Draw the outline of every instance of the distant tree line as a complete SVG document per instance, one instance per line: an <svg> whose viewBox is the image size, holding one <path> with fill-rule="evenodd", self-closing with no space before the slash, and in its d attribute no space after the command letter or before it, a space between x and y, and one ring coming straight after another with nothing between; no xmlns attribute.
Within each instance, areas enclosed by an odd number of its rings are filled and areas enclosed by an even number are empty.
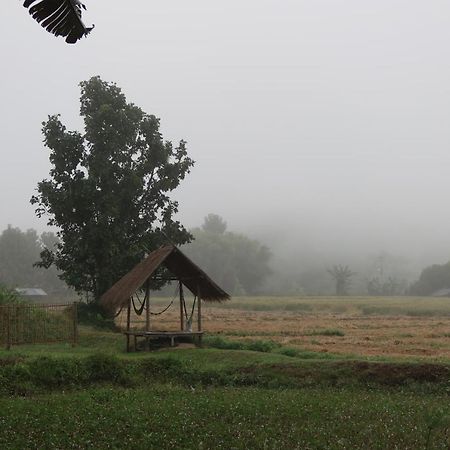
<svg viewBox="0 0 450 450"><path fill-rule="evenodd" d="M427 296L442 290L450 289L450 262L441 265L437 264L428 267L423 270L418 280L408 287L406 281L393 275L385 275L367 276L368 271L356 274L349 266L337 264L328 269L314 266L297 273L283 272L273 261L272 253L267 246L257 240L243 234L229 231L225 220L218 215L208 214L201 226L190 230L195 240L182 249L221 286L232 295L325 295L334 294L342 296L352 294L376 296L411 295ZM0 233L0 284L9 288L22 287L40 287L50 294L68 294L67 284L59 278L57 269L52 265L48 269L34 266L40 259L41 252L46 249L53 250L60 241L54 232L37 233L34 229L22 230L10 225Z"/></svg>
<svg viewBox="0 0 450 450"><path fill-rule="evenodd" d="M450 261L441 265L437 264L429 266L423 270L418 280L410 286L409 293L412 295L417 295L424 296L431 295L438 291L448 289L450 293Z"/></svg>
<svg viewBox="0 0 450 450"><path fill-rule="evenodd" d="M50 294L66 292L67 288L64 282L59 279L56 269L52 268L48 270L34 266L34 265L40 258L40 254L44 248L53 248L57 242L57 236L52 232L45 232L39 235L36 230L30 229L23 231L10 225L0 234L0 283L11 288L20 287L38 287L43 289Z"/></svg>
<svg viewBox="0 0 450 450"><path fill-rule="evenodd" d="M268 247L256 240L239 233L227 231L227 224L224 219L215 214L209 214L204 220L203 226L190 230L195 239L183 249L202 268L224 289L232 295L251 295L264 293L266 289L265 281L272 272L270 265L272 255Z"/></svg>

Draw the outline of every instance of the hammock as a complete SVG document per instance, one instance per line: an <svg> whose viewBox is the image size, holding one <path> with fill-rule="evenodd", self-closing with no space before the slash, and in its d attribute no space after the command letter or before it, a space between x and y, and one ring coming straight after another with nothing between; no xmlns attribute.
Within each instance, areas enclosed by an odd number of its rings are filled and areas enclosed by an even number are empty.
<svg viewBox="0 0 450 450"><path fill-rule="evenodd" d="M138 316L142 315L143 312L148 298L149 300L149 293L146 293L144 298L142 301L139 297L138 293L136 292L134 296L131 297L132 301L133 308L135 312ZM177 286L173 297L169 304L162 310L158 312L154 312L150 311L150 314L155 316L160 315L166 312L173 304L175 300L178 296L179 288L179 286ZM139 305L137 308L135 301L135 296L138 303L139 301Z"/></svg>

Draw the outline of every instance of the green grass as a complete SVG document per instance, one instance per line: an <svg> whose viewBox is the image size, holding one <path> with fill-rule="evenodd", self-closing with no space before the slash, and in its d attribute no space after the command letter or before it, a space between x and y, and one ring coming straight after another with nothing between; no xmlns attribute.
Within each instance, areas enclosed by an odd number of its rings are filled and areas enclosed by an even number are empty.
<svg viewBox="0 0 450 450"><path fill-rule="evenodd" d="M273 345L270 341L255 341L246 343L246 349L232 349L229 342L220 340L220 348L188 349L168 350L149 353L141 352L129 355L116 355L112 353L68 354L38 353L32 356L21 353L12 353L0 358L0 395L32 395L54 390L76 390L104 384L119 386L144 386L149 381L208 386L253 386L279 388L300 388L314 386L345 386L400 387L446 393L450 386L450 366L438 363L421 363L386 361L373 361L340 357L326 353L320 353Z"/></svg>
<svg viewBox="0 0 450 450"><path fill-rule="evenodd" d="M345 334L342 330L334 329L322 329L320 330L314 330L310 332L305 333L306 336L336 336L341 337L345 336Z"/></svg>
<svg viewBox="0 0 450 450"><path fill-rule="evenodd" d="M154 384L150 379L148 387L136 389L95 388L82 392L58 393L34 398L0 399L0 448L29 449L56 448L73 449L77 448L190 449L348 449L425 448L429 433L429 449L448 448L449 405L440 396L399 392L383 392L360 389L308 388L300 390L281 390L257 388L204 388Z"/></svg>
<svg viewBox="0 0 450 450"><path fill-rule="evenodd" d="M450 369L448 364L354 358L281 346L269 340L229 340L221 336L205 337L206 349L182 348L124 354L124 337L120 334L81 328L79 345L74 348L66 344L14 347L11 352L0 351L0 449L76 448L249 449L425 448L429 437L429 449L448 448ZM334 329L319 330L322 335L339 336Z"/></svg>

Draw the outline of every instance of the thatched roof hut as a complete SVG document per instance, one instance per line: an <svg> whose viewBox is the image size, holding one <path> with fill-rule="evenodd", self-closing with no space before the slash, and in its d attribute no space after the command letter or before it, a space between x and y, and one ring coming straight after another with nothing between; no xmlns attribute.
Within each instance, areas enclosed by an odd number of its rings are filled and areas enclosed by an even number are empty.
<svg viewBox="0 0 450 450"><path fill-rule="evenodd" d="M130 351L130 339L134 337L134 348L137 349L137 337L144 337L146 341L146 347L149 348L149 340L156 338L169 338L174 346L175 339L188 336L196 339L200 345L203 332L201 322L201 305L203 300L208 302L228 300L230 296L223 290L202 270L177 248L172 245L167 245L156 250L151 253L111 287L100 299L100 303L104 308L112 313L127 306L127 327L125 332L127 339L127 351ZM179 284L180 320L180 331L168 331L152 330L150 324L150 282L155 273L161 267L167 269ZM145 309L146 319L145 330L132 330L130 325L131 305L135 308L136 314L141 314ZM190 315L188 315L183 290L184 285L194 294L194 300ZM139 311L135 307L134 298L137 291L145 287L146 294ZM197 311L197 330L193 332L192 325L195 306Z"/></svg>
<svg viewBox="0 0 450 450"><path fill-rule="evenodd" d="M145 285L146 281L150 279L160 266L164 267L170 272L196 296L204 301L221 301L230 299L230 296L223 290L201 269L194 263L179 249L173 245L167 245L156 250L151 253L111 287L100 299L100 303L105 309L113 312L127 305L131 297L141 288Z"/></svg>

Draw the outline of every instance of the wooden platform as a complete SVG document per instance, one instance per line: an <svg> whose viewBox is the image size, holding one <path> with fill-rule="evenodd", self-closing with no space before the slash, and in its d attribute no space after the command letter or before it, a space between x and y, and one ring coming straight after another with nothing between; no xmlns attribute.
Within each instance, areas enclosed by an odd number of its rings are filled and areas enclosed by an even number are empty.
<svg viewBox="0 0 450 450"><path fill-rule="evenodd" d="M156 339L165 338L170 339L171 347L175 347L175 339L182 337L191 337L197 346L201 346L203 331L194 331L190 332L186 331L125 331L124 333L127 339L127 352L131 352L130 344L130 340L132 336L134 339L134 351L138 350L137 349L137 339L140 337L144 338L146 342L145 348L148 349L150 348L150 339Z"/></svg>

